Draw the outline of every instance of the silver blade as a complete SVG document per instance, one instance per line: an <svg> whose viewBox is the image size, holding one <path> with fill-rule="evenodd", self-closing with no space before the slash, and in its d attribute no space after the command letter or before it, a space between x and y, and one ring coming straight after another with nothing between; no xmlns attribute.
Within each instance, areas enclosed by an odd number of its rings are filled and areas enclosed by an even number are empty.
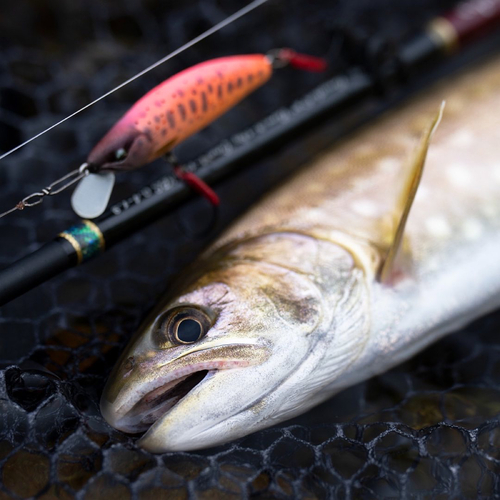
<svg viewBox="0 0 500 500"><path fill-rule="evenodd" d="M72 207L76 214L85 219L92 219L101 215L105 210L107 206L114 186L115 176L113 172L106 172L97 174L90 174L81 180L73 193L71 200Z"/></svg>

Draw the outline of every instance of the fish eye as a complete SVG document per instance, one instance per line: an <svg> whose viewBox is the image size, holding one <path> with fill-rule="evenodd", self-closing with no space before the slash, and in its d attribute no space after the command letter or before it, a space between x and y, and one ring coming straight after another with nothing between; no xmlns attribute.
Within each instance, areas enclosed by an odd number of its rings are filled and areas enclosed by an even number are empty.
<svg viewBox="0 0 500 500"><path fill-rule="evenodd" d="M177 323L177 330L175 333L175 337L179 342L186 343L190 343L195 342L200 339L203 333L203 329L201 323L195 319L191 318L186 318Z"/></svg>
<svg viewBox="0 0 500 500"><path fill-rule="evenodd" d="M118 148L114 153L114 161L120 161L124 160L127 156L128 152L124 149L126 148Z"/></svg>
<svg viewBox="0 0 500 500"><path fill-rule="evenodd" d="M155 331L156 340L159 346L163 348L173 345L191 344L198 341L206 335L214 322L214 314L194 306L180 306L167 311L162 320L159 328Z"/></svg>

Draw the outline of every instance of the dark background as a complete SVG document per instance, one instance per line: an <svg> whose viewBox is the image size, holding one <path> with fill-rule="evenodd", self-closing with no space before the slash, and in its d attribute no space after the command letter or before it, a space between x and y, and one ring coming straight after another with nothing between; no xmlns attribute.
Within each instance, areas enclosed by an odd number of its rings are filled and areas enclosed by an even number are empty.
<svg viewBox="0 0 500 500"><path fill-rule="evenodd" d="M345 391L304 416L217 449L194 453L147 454L135 447L134 440L110 428L99 415L98 401L105 379L124 344L169 283L209 243L186 237L177 221L203 219L207 206L198 201L144 230L97 259L72 270L3 307L0 313L0 356L4 370L0 371L0 498L82 498L230 498L249 495L261 498L344 498L490 496L499 491L500 389L497 379L500 369L499 331L500 314L494 314L441 341L398 368ZM176 71L206 59L234 53L265 52L273 47L287 46L334 60L328 74L314 75L283 70L254 95L179 149L179 157L188 159L290 102L359 59L352 47L364 47L380 38L398 42L413 35L427 20L455 3L442 0L361 0L297 1L272 0L266 5L0 162L0 209L9 208L22 198L82 163L93 144L140 95ZM0 150L7 150L115 86L243 6L242 2L227 0L182 1L22 0L0 6ZM69 193L46 200L43 205L0 220L0 266L8 265L77 221L69 206ZM299 156L286 150L218 188L223 201L219 231L275 183L277 178L317 151L310 144ZM165 173L166 164L158 163L120 178L112 200L118 200Z"/></svg>

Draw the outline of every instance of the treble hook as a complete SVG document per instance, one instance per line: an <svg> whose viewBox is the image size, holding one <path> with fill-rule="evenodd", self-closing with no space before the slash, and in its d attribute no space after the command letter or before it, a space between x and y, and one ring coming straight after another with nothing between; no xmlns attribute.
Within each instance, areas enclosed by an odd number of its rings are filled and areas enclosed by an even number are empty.
<svg viewBox="0 0 500 500"><path fill-rule="evenodd" d="M83 163L79 168L74 170L53 182L48 186L42 189L41 191L30 194L24 198L12 208L0 215L1 218L17 210L22 210L27 207L32 207L41 204L45 196L53 196L62 192L86 176L91 172L90 165L87 163Z"/></svg>

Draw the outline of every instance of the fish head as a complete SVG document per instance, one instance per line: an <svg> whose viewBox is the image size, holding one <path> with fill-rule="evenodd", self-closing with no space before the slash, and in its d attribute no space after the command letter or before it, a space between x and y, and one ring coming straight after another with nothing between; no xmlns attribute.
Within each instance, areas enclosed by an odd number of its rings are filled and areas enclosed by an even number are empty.
<svg viewBox="0 0 500 500"><path fill-rule="evenodd" d="M109 130L109 131L98 143L92 150L88 156L87 161L92 171L126 171L136 169L153 160L152 159L154 148L152 141L148 135L125 122L121 121Z"/></svg>
<svg viewBox="0 0 500 500"><path fill-rule="evenodd" d="M320 288L302 273L260 262L243 261L226 263L200 276L178 297L168 300L151 315L133 339L112 372L102 397L101 408L104 417L114 428L131 433L145 432L138 444L151 452L184 451L215 446L271 425L303 411L302 378L314 377L309 360L312 348L320 357L325 354L318 341L325 338L326 323L331 323L332 312L326 304ZM291 409L282 411L291 395L295 398Z"/></svg>

